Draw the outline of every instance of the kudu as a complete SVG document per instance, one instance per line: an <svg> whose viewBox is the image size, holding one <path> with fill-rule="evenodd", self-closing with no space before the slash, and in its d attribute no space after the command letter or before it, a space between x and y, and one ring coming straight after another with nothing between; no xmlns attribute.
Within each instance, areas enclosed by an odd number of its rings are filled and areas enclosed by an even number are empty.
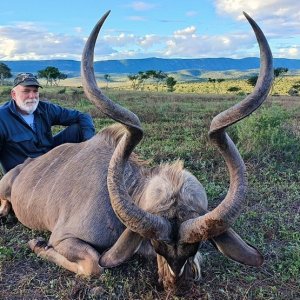
<svg viewBox="0 0 300 300"><path fill-rule="evenodd" d="M83 52L81 69L84 90L88 99L107 116L121 124L111 126L104 129L90 140L77 144L64 144L35 159L29 159L6 174L0 182L1 214L7 215L11 206L20 222L31 229L52 231L48 242L37 239L29 241L29 246L36 254L78 274L89 275L99 274L105 268L117 266L128 260L136 252L157 257L159 279L165 288L177 294L183 294L191 288L193 281L200 278L200 268L201 256L199 252L199 246L202 241L210 240L224 255L238 262L252 266L260 266L263 262L263 257L255 248L245 242L230 227L243 208L247 185L245 165L237 149L225 131L227 127L246 117L258 108L267 97L273 78L272 55L264 34L255 22L245 14L254 31L260 47L261 63L259 78L253 92L242 101L216 116L212 121L209 133L210 140L218 149L225 160L230 174L230 185L227 195L221 203L211 211L206 210L208 206L206 194L203 187L193 175L183 168L182 163L178 161L172 164L164 164L151 168L141 161L133 151L135 147L142 139L143 133L139 119L135 114L116 104L104 95L97 86L93 69L94 49L98 34L109 12L98 22L90 35Z"/></svg>

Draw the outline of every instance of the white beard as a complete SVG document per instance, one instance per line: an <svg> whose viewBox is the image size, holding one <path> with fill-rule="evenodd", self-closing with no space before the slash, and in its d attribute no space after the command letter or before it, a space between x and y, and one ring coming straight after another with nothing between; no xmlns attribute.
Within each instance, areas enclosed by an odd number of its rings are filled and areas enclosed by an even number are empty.
<svg viewBox="0 0 300 300"><path fill-rule="evenodd" d="M19 108L22 112L24 112L28 114L32 114L36 109L38 105L39 101L39 99L37 98L33 99L28 99L24 101L17 101L16 99L16 103Z"/></svg>

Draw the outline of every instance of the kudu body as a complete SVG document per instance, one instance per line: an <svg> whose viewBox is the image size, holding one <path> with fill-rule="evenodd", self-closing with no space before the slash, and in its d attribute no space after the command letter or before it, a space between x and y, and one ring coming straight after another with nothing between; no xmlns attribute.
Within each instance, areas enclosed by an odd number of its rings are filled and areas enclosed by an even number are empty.
<svg viewBox="0 0 300 300"><path fill-rule="evenodd" d="M193 280L200 277L200 256L198 249L201 241L210 240L225 255L241 263L256 266L262 265L263 258L257 250L243 241L230 227L239 214L243 206L246 190L245 166L235 146L225 132L227 127L247 116L259 107L267 96L272 82L272 55L267 42L261 30L249 16L245 15L253 28L260 46L261 56L261 66L260 75L253 92L241 102L223 112L213 119L209 133L210 139L217 147L226 161L230 176L230 187L224 200L212 211L207 210L207 199L203 187L193 175L183 168L182 163L166 164L150 168L138 159L132 152L142 138L143 132L138 118L133 113L114 103L103 94L97 86L93 68L93 53L97 36L108 13L96 25L87 42L82 56L82 75L83 85L86 95L102 112L122 125L118 124L104 129L90 140L79 144L63 144L37 159L29 159L6 174L0 182L1 215L6 215L12 207L19 221L27 227L34 229L48 230L52 232L49 241L31 240L29 244L32 250L39 255L75 273L87 275L99 274L103 267L117 266L130 258L134 253L139 252L157 257L159 278L166 288L178 294L184 293L190 289Z"/></svg>

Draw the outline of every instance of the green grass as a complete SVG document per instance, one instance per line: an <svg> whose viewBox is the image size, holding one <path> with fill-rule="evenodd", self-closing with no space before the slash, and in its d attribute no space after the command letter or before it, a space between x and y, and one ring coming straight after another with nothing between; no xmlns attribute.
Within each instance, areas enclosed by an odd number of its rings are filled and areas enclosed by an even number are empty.
<svg viewBox="0 0 300 300"><path fill-rule="evenodd" d="M300 110L300 98L287 97L272 97L252 116L229 129L231 135L241 151L246 162L249 184L246 206L233 227L245 240L257 247L265 257L265 264L259 268L242 266L225 258L206 242L200 247L204 256L203 279L185 299L300 299L300 179L299 160L300 130L299 126ZM135 151L142 157L149 160L151 165L178 159L184 160L186 168L196 175L207 190L210 208L216 206L225 195L228 187L228 173L223 160L209 142L207 136L210 122L214 115L240 100L241 97L233 95L211 95L158 93L108 90L109 96L115 101L134 111L141 119L146 135ZM137 256L120 267L105 271L99 278L82 278L37 257L28 249L26 244L29 239L41 235L47 238L49 234L29 230L9 216L0 226L0 299L180 299L167 294L158 286L155 262ZM64 93L57 94L56 90L44 90L42 95L56 103L91 113L98 130L111 123L88 102L80 92L73 93L71 89Z"/></svg>

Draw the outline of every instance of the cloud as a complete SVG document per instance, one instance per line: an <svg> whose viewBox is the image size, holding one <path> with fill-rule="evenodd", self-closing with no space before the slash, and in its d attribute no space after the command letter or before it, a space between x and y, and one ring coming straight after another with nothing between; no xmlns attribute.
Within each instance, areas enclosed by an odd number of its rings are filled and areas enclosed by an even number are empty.
<svg viewBox="0 0 300 300"><path fill-rule="evenodd" d="M39 27L32 24L19 24L15 26L0 26L0 41L1 45L0 52L0 60L32 60L37 59L41 60L46 59L71 59L80 60L85 41L85 37L51 33L44 30L38 30ZM105 42L97 42L96 55L107 55L115 51Z"/></svg>
<svg viewBox="0 0 300 300"><path fill-rule="evenodd" d="M274 57L299 58L299 46L291 46L291 41L300 41L300 11L299 0L263 0L265 1L255 0L250 1L246 0L215 0L215 6L218 13L222 15L226 14L237 20L244 19L241 12L244 10L257 21L268 39L272 49ZM249 27L249 33L251 30Z"/></svg>
<svg viewBox="0 0 300 300"><path fill-rule="evenodd" d="M195 26L190 28L175 32L173 36L166 41L166 45L164 50L163 55L167 57L194 57L192 58L201 57L239 57L242 51L251 49L254 45L254 41L246 34L218 35L207 36L205 35L197 35ZM180 32L180 35L177 33Z"/></svg>
<svg viewBox="0 0 300 300"><path fill-rule="evenodd" d="M258 56L258 51L254 35L250 35L246 33L235 33L223 35L214 35L210 36L197 34L197 30L196 26L192 25L174 31L172 35L168 36L163 36L155 34L138 35L123 32L116 34L112 31L100 37L95 48L95 60L112 59L137 58L154 56L171 58L172 57L192 58L199 57L244 57L245 51L251 50L249 56ZM0 42L2 46L0 49L0 59L4 60L55 59L69 59L80 60L86 38L80 35L76 35L57 34L51 33L46 30L39 30L40 27L33 24L0 27ZM295 56L299 54L299 47L289 47L282 45L280 49L280 55L284 55Z"/></svg>
<svg viewBox="0 0 300 300"><path fill-rule="evenodd" d="M126 6L130 7L136 11L145 11L153 9L157 5L153 4L147 2L139 1L135 1L131 3Z"/></svg>
<svg viewBox="0 0 300 300"><path fill-rule="evenodd" d="M134 36L136 35L130 34L120 33L120 34L116 36L112 35L105 35L103 39L106 43L112 47L125 47L129 45L136 44L138 41L138 37Z"/></svg>
<svg viewBox="0 0 300 300"><path fill-rule="evenodd" d="M292 46L279 48L277 57L286 58L286 57L293 58L299 58L300 52L300 46L298 45L294 45Z"/></svg>
<svg viewBox="0 0 300 300"><path fill-rule="evenodd" d="M175 37L181 37L185 38L190 35L193 35L196 31L196 27L194 26L189 26L191 27L183 28L185 29L175 31L174 34Z"/></svg>
<svg viewBox="0 0 300 300"><path fill-rule="evenodd" d="M152 34L151 35L147 35L139 38L139 45L144 49L148 49L158 44L159 44L163 41L162 37Z"/></svg>
<svg viewBox="0 0 300 300"><path fill-rule="evenodd" d="M147 34L137 34L138 30L133 33L127 28L124 32L109 28L100 36L95 49L95 60L110 59L139 58L152 56L169 58L224 57L240 58L247 56L258 56L259 52L254 34L243 17L243 21L246 25L222 34L206 35L197 32L197 20L195 25L191 24L190 19L186 18L182 20L171 20L151 19L152 24L162 22L175 23L165 26L169 28L176 26L170 34L153 33L149 31L156 26L149 27ZM299 58L300 52L300 15L298 1L286 0L286 2L274 0L255 0L251 1L215 0L215 6L219 14L230 16L239 24L242 10L247 11L259 24L268 38L275 57ZM28 23L19 23L12 26L0 26L0 60L50 59L71 59L80 60L86 38L83 34L84 30L80 27L74 28L72 34L58 34L50 32L40 24ZM130 3L130 8L139 11L155 8L150 2L135 1ZM148 21L149 15L146 19L137 13L127 17L134 21ZM198 12L190 11L183 14L192 16Z"/></svg>
<svg viewBox="0 0 300 300"><path fill-rule="evenodd" d="M275 32L282 32L282 27L285 33L287 29L291 32L300 34L299 28L300 24L300 19L299 0L263 0L265 1L258 0L254 0L250 1L246 0L216 0L215 5L218 13L222 15L226 14L238 20L240 19L244 19L242 12L245 11L253 17L257 22L263 21L264 24L267 30Z"/></svg>

